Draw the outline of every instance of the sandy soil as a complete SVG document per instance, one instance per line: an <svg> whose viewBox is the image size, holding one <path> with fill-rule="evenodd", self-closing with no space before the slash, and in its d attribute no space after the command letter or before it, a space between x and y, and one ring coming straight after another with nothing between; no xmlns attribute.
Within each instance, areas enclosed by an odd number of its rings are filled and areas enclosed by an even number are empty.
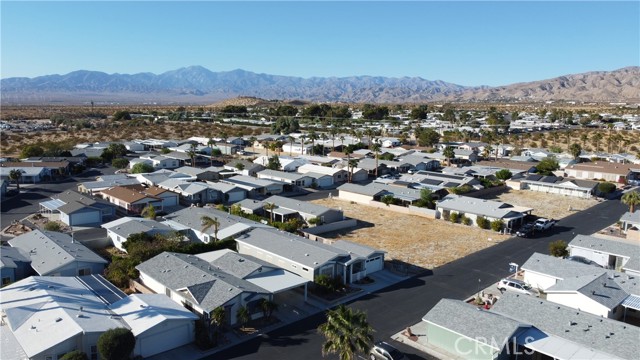
<svg viewBox="0 0 640 360"><path fill-rule="evenodd" d="M321 235L325 237L341 239L352 241L387 251L387 258L400 260L412 264L428 268L433 268L447 263L493 245L508 238L508 236L500 235L494 232L460 224L453 224L440 220L434 220L421 217L396 213L336 199L319 199L311 202L334 208L341 208L347 217L354 218L370 224L372 226Z"/></svg>
<svg viewBox="0 0 640 360"><path fill-rule="evenodd" d="M584 210L598 203L596 199L583 199L560 195L548 194L539 192L523 190L510 190L510 191L494 196L485 197L486 199L497 200L517 206L521 206L534 208L533 214L542 217L560 219L578 211Z"/></svg>

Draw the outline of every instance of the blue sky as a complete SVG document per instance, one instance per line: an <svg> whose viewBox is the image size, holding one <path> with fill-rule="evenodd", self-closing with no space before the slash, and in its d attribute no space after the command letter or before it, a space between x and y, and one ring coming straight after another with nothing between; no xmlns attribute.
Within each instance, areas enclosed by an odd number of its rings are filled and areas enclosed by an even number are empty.
<svg viewBox="0 0 640 360"><path fill-rule="evenodd" d="M544 2L424 1L402 2L267 2L174 2L164 1L118 2L1 1L1 78L61 74L81 69L112 73L163 72L191 65L201 65L213 71L227 71L239 68L259 73L307 77L368 75L397 77L416 76L431 80L442 80L463 85L503 85L595 70L612 70L627 66L640 65L640 1L616 2Z"/></svg>

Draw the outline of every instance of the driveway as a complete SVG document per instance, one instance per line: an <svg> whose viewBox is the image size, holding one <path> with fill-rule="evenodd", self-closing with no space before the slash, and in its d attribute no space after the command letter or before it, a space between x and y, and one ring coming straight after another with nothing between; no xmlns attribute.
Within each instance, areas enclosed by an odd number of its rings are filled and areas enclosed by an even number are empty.
<svg viewBox="0 0 640 360"><path fill-rule="evenodd" d="M477 292L479 282L486 285L491 284L508 275L510 262L522 264L535 252L548 253L548 244L556 239L570 240L577 234L591 234L617 221L628 208L618 201L606 201L591 208L563 219L562 224L543 236L535 239L513 238L450 263L419 276L414 277L393 286L379 291L353 302L351 306L366 312L370 323L376 331L375 338L390 341L412 359L434 359L429 356L403 344L390 340L390 336L417 322L442 298L465 299ZM323 339L317 332L316 328L325 320L323 314L318 314L211 356L209 359L258 359L262 360L291 359L320 359Z"/></svg>

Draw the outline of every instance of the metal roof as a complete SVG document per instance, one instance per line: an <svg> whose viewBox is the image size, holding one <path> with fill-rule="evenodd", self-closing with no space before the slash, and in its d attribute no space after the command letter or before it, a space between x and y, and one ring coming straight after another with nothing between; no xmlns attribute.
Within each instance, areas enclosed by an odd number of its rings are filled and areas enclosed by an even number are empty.
<svg viewBox="0 0 640 360"><path fill-rule="evenodd" d="M638 295L632 295L634 294L630 295L622 302L621 306L628 308L629 308L640 311L640 296Z"/></svg>
<svg viewBox="0 0 640 360"><path fill-rule="evenodd" d="M60 207L65 205L65 202L62 201L58 199L52 199L54 200L44 201L46 202L41 202L40 205L47 209L51 211L55 211Z"/></svg>

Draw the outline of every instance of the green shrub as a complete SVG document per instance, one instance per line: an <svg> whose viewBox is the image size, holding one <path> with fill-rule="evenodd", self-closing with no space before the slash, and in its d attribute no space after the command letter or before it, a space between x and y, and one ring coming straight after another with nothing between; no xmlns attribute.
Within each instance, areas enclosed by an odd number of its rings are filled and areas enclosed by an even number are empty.
<svg viewBox="0 0 640 360"><path fill-rule="evenodd" d="M450 212L449 220L453 223L457 223L459 219L459 214L454 212L452 212L451 214Z"/></svg>
<svg viewBox="0 0 640 360"><path fill-rule="evenodd" d="M504 226L504 222L503 221L498 219L499 220L496 220L492 221L490 225L492 230L498 232L502 230Z"/></svg>
<svg viewBox="0 0 640 360"><path fill-rule="evenodd" d="M600 193L607 194L611 193L616 190L616 185L610 182L602 182L598 184L598 190Z"/></svg>
<svg viewBox="0 0 640 360"><path fill-rule="evenodd" d="M490 227L490 222L484 217L480 216L476 218L476 223L478 226L479 227L483 229L489 229Z"/></svg>
<svg viewBox="0 0 640 360"><path fill-rule="evenodd" d="M78 350L74 350L66 354L59 359L62 360L88 360L88 356L85 353Z"/></svg>
<svg viewBox="0 0 640 360"><path fill-rule="evenodd" d="M97 346L102 359L107 360L120 360L129 358L135 346L136 339L130 330L125 328L116 328L105 331L98 339Z"/></svg>
<svg viewBox="0 0 640 360"><path fill-rule="evenodd" d="M48 231L53 231L57 232L61 231L62 228L59 222L53 221L49 221L44 225L44 229Z"/></svg>
<svg viewBox="0 0 640 360"><path fill-rule="evenodd" d="M472 224L472 222L471 218L469 218L463 215L461 219L461 223L463 223L463 224L468 226Z"/></svg>
<svg viewBox="0 0 640 360"><path fill-rule="evenodd" d="M565 241L561 240L557 240L555 241L550 243L549 246L549 252L551 256L562 258L568 256L569 254L568 250L567 249L567 244Z"/></svg>

